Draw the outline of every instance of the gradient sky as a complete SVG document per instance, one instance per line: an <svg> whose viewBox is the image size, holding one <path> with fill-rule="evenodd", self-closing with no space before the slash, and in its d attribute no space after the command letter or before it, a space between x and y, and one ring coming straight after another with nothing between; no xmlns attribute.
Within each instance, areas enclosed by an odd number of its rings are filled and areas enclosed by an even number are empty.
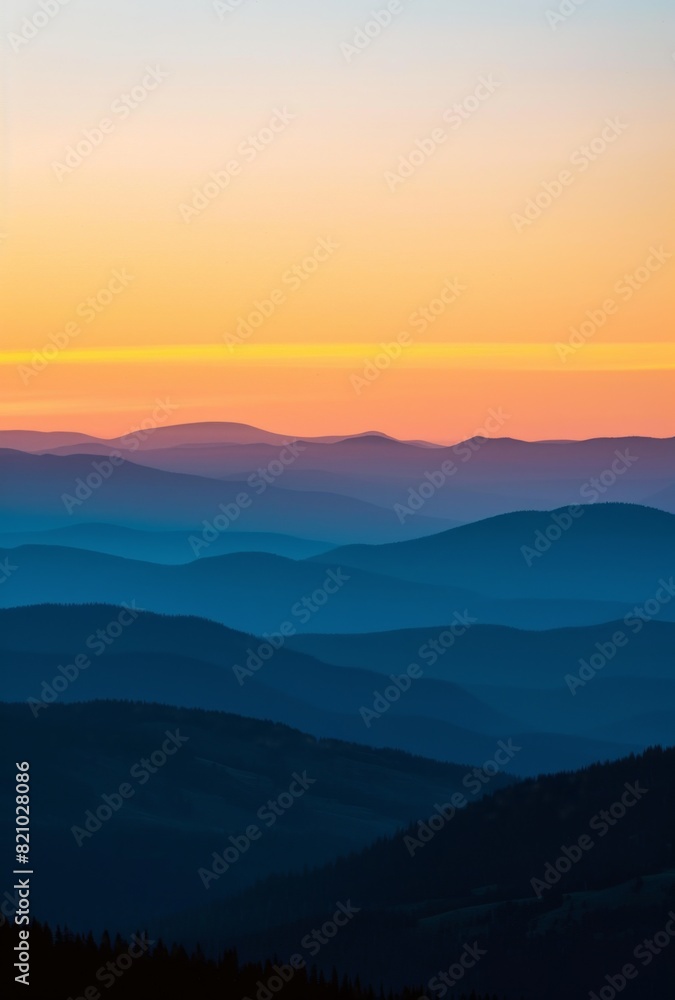
<svg viewBox="0 0 675 1000"><path fill-rule="evenodd" d="M664 0L588 0L555 29L545 14L558 6L546 0L404 0L389 25L349 62L341 49L383 4L350 0L243 0L235 10L218 12L208 0L71 0L24 45L10 39L39 8L38 3L9 0L2 13L6 97L0 225L4 294L0 356L0 427L79 430L112 436L136 425L164 397L178 407L174 421L235 420L300 435L381 430L404 437L456 440L481 428L491 407L509 414L502 433L527 439L633 433L674 435L672 303L675 272L673 98L675 94L675 8ZM232 159L242 170L189 224L180 206ZM385 175L438 127L448 139L393 192ZM517 226L514 217L565 169L572 180L529 227ZM277 107L296 116L254 159L238 151L241 143L267 125ZM59 169L67 150L107 117L115 126L71 173ZM110 107L141 81L150 65L168 76L124 119ZM475 92L481 76L500 85L454 130L443 113ZM358 384L367 361L403 332L412 339L372 383ZM573 353L556 347L609 298L616 307ZM232 343L240 321L277 288L285 298L241 343ZM134 277L89 323L83 302L106 287L115 270ZM321 239L340 245L296 288L285 275L309 256ZM448 278L464 289L425 329L419 311L437 297ZM607 119L621 122L621 132L592 163L574 152L601 135ZM26 367L71 322L80 329L40 372ZM652 259L653 274L629 293L623 279Z"/></svg>

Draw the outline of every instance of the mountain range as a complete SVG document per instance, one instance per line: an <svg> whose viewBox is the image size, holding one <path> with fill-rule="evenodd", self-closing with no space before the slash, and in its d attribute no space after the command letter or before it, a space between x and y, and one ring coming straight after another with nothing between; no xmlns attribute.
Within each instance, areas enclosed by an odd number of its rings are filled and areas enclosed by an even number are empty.
<svg viewBox="0 0 675 1000"><path fill-rule="evenodd" d="M6 700L22 704L28 722L49 715L51 704L126 699L224 711L291 725L319 738L341 739L376 747L390 747L465 766L491 758L499 741L511 738L523 748L513 768L515 774L530 775L576 767L643 749L657 738L666 744L675 724L675 624L653 622L616 654L604 669L572 691L565 677L580 674L579 658L590 656L619 626L534 633L475 624L448 649L433 642L446 631L378 634L367 637L291 636L276 651L250 636L201 619L138 613L132 622L119 607L93 606L38 606L0 612L0 652L8 668L2 694ZM78 668L78 657L85 657L88 665ZM61 693L63 675L71 679Z"/></svg>
<svg viewBox="0 0 675 1000"><path fill-rule="evenodd" d="M331 1000L408 988L407 998L441 993L439 976L469 947L490 956L462 980L461 990L538 1000L598 994L643 937L658 932L675 902L672 774L675 732L675 439L629 438L533 442L474 435L458 445L398 440L379 433L298 439L240 424L151 425L111 440L70 432L0 431L0 738L7 759L31 761L31 851L41 880L34 901L36 917L81 931L79 940L43 929L45 947L108 956L107 934L97 949L88 932L130 933L142 925L174 947L154 955L157 967L208 969L250 989L254 968L266 981L312 926L343 905L358 915L308 970L307 996L324 975ZM662 998L671 960L663 959L631 995ZM9 816L13 789L0 786L3 815ZM5 856L16 832L5 823L0 831ZM591 828L592 846L577 846Z"/></svg>
<svg viewBox="0 0 675 1000"><path fill-rule="evenodd" d="M525 442L506 437L474 437L446 447L426 442L400 441L376 432L344 437L304 438L285 436L240 424L216 423L141 427L111 441L71 432L0 431L0 467L12 474L17 464L11 453L31 453L35 462L19 467L22 475L35 475L39 468L46 488L61 495L69 485L51 481L60 467L72 482L91 473L93 463L116 455L128 465L191 476L194 496L204 495L205 514L198 510L197 523L207 516L213 494L201 480L213 479L239 486L262 471L268 487L293 493L315 492L318 510L304 522L308 531L324 509L328 495L383 508L388 514L375 542L386 529L398 529L398 537L413 537L458 524L529 508L543 510L599 500L647 505L675 513L675 488L672 471L675 454L675 440L633 437L591 439L587 441ZM334 501L334 531L344 532L344 521L359 510ZM157 490L162 479L128 477L128 489ZM259 525L260 512L245 530L279 531L278 524ZM103 515L108 508L101 499L87 508ZM235 495L222 486L216 505ZM410 505L421 491L424 501L416 511ZM360 511L371 519L367 526L374 532L374 511ZM57 467L49 459L54 457L71 460ZM88 521L92 516L81 509L74 513ZM51 528L59 509L51 509ZM188 484L176 481L179 494ZM357 541L366 539L346 539L339 533L336 540ZM303 534L289 523L290 533ZM190 517L184 507L179 514Z"/></svg>
<svg viewBox="0 0 675 1000"><path fill-rule="evenodd" d="M576 521L566 510L509 514L406 543L339 547L302 560L260 551L232 552L228 555L196 558L211 551L204 534L186 532L182 547L174 534L170 543L195 557L188 564L164 565L58 545L23 545L0 551L0 562L13 568L0 592L0 607L45 603L121 603L135 599L140 607L160 613L202 616L261 636L291 621L297 631L326 633L388 631L400 628L434 628L448 623L457 612L483 623L537 629L594 624L642 615L667 621L675 620L672 571L675 564L675 515L631 505L602 504L585 507ZM126 533L127 543L148 547L147 536ZM167 560L168 550L158 541L156 550ZM285 546L299 554L297 541Z"/></svg>

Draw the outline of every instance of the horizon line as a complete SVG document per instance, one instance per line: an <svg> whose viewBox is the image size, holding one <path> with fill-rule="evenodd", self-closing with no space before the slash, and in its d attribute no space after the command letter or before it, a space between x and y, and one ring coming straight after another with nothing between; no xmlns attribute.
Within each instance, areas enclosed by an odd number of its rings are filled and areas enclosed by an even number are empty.
<svg viewBox="0 0 675 1000"><path fill-rule="evenodd" d="M675 434L659 436L655 435L630 433L598 435L578 438L526 438L507 435L483 435L476 433L472 435L444 441L418 438L403 438L381 431L371 429L362 431L313 435L303 434L286 434L243 422L230 420L207 420L165 424L152 428L136 427L111 437L104 437L81 430L58 429L48 430L26 427L0 427L0 435L13 435L27 434L44 436L73 435L91 443L112 444L134 436L140 429L151 436L157 431L168 431L189 428L222 427L240 427L285 439L289 443L294 441L330 445L376 437L400 445L435 449L454 447L476 439L537 445L584 444L602 441L644 440L665 442L675 440ZM188 447L208 444L238 447L273 444L282 442L221 440L210 442L202 441L186 442L181 446ZM11 448L4 448L0 445L1 450L23 450Z"/></svg>

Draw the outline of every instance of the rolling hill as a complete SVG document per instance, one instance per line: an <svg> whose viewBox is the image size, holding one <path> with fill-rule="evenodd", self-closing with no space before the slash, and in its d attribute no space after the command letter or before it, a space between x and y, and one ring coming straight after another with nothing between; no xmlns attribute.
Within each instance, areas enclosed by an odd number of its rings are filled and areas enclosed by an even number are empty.
<svg viewBox="0 0 675 1000"><path fill-rule="evenodd" d="M458 960L468 942L484 956L462 982L462 988L538 1000L564 1000L598 990L631 960L640 972L634 997L664 999L671 984L675 958L663 933L675 905L675 857L672 840L675 800L672 780L675 750L652 749L643 755L574 772L517 783L470 803L432 832L425 813L405 832L306 874L271 878L224 905L216 901L157 924L156 931L171 939L197 940L211 951L233 942L245 960L273 953L287 958L304 933L334 907L336 899L350 900L359 914L316 960L328 974L331 966L388 989L409 983L439 983L435 976ZM661 944L658 953L645 944L657 935Z"/></svg>
<svg viewBox="0 0 675 1000"><path fill-rule="evenodd" d="M450 522L423 516L408 527L400 525L392 510L346 496L279 489L272 474L263 480L253 464L242 479L225 481L148 468L126 460L114 466L107 456L80 454L63 456L29 454L18 451L0 450L0 512L4 531L19 532L51 529L77 523L106 523L141 529L199 531L219 517L222 530L232 529L296 535L304 538L342 542L357 540L390 540L443 530Z"/></svg>
<svg viewBox="0 0 675 1000"><path fill-rule="evenodd" d="M29 531L13 533L0 533L0 549L16 548L27 545L54 546L82 549L139 561L166 564L181 564L204 558L238 552L264 552L292 559L303 559L329 551L333 545L325 541L315 541L284 534L227 531L221 532L198 556L186 541L186 531L156 531L128 528L113 524L80 523L44 531Z"/></svg>
<svg viewBox="0 0 675 1000"><path fill-rule="evenodd" d="M344 742L318 739L284 726L213 711L186 710L126 701L54 706L37 720L26 719L25 706L0 703L1 740L4 750L18 751L34 764L31 785L35 869L41 869L40 893L34 904L36 917L85 929L121 926L129 917L132 896L134 913L156 917L174 911L177 902L199 904L210 898L226 899L270 872L296 872L361 847L407 826L421 812L461 788L466 768ZM221 877L204 883L197 870L213 865L212 855L233 846L229 838L241 838L255 824L261 833ZM97 829L96 814L126 782L134 790ZM165 745L168 733L176 737L163 764L150 767L153 754ZM10 814L9 787L6 783L0 794L4 817ZM511 781L504 774L494 779L501 788ZM2 843L14 833L3 824ZM86 829L88 809L94 816Z"/></svg>
<svg viewBox="0 0 675 1000"><path fill-rule="evenodd" d="M188 708L211 708L295 726L315 736L337 738L372 746L391 747L446 761L471 763L491 758L499 741L513 738L523 749L513 767L515 773L527 775L581 766L598 759L612 759L649 744L649 732L638 731L635 716L659 712L666 732L675 709L675 664L672 651L672 624L636 637L621 670L598 676L573 698L565 683L564 671L575 666L560 657L558 633L538 634L530 673L518 669L527 656L528 633L514 633L513 660L504 657L501 631L475 626L457 643L440 658L437 671L415 652L408 661L389 655L385 645L376 666L369 658L349 667L334 665L285 645L272 653L252 637L200 619L163 617L144 612L121 628L119 608L100 606L46 606L0 611L0 654L7 666L2 692L7 701L23 702L27 720L48 715L50 704L112 699L170 703ZM640 668L647 654L652 659L649 676ZM579 649L591 638L583 629ZM620 728L631 722L631 739ZM541 664L553 661L547 676ZM386 636L392 649L397 639Z"/></svg>
<svg viewBox="0 0 675 1000"><path fill-rule="evenodd" d="M576 518L565 508L550 512L528 511L506 514L460 527L429 537L395 543L341 547L329 553L331 562L422 584L459 585L495 597L518 597L566 599L647 601L658 588L661 576L670 579L675 569L675 516L656 509L627 504L601 503L578 508ZM314 561L325 561L326 557L317 556Z"/></svg>

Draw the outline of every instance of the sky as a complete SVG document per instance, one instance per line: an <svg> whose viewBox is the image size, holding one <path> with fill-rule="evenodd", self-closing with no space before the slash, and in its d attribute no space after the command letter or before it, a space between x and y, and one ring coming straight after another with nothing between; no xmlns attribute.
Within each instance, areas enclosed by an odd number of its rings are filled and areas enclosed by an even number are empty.
<svg viewBox="0 0 675 1000"><path fill-rule="evenodd" d="M578 6L571 0L390 0L297 0L289 5L267 0L73 0L7 1L2 10L3 90L0 256L3 280L0 344L0 426L122 435L168 398L178 421L233 420L299 436L378 430L402 437L452 442L478 431L494 410L507 415L503 434L530 440L632 434L673 435L674 167L675 9L663 0L586 0Z"/></svg>

